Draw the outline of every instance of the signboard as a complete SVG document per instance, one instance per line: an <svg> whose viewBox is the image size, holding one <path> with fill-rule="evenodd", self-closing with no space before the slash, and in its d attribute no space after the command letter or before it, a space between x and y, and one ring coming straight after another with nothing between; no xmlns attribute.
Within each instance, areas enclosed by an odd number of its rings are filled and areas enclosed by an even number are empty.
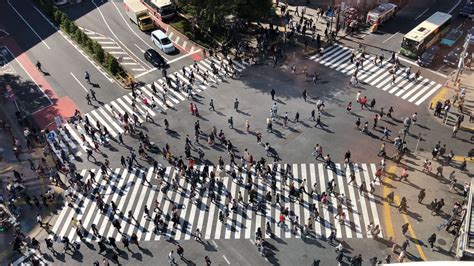
<svg viewBox="0 0 474 266"><path fill-rule="evenodd" d="M48 133L47 136L48 140L53 141L56 139L57 134L53 131L52 131Z"/></svg>

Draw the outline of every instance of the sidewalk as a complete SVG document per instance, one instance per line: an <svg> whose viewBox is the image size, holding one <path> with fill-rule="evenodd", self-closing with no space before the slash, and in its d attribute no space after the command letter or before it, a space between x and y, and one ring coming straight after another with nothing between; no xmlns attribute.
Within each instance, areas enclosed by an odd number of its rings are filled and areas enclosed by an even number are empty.
<svg viewBox="0 0 474 266"><path fill-rule="evenodd" d="M450 217L456 202L463 204L463 192L465 184L470 184L470 177L474 164L468 163L466 170L460 171L458 163L453 162L449 165L445 165L444 158L432 159L432 155L426 151L415 154L409 154L402 159L400 163L389 166L388 175L383 181L384 185L383 194L385 198L389 192L395 191L395 205L384 202L383 213L385 229L392 238L393 242L399 245L407 238L410 242L407 258L412 261L421 259L431 261L444 261L451 260L454 255L455 247L453 231L453 226L448 233L443 226ZM444 206L439 214L433 214L430 204L434 199L444 199ZM402 197L406 197L409 207L407 213L399 213L397 207ZM434 245L434 252L430 249L427 240L432 233L436 233L437 239ZM403 168L407 168L409 175L407 181L398 181ZM431 171L427 173L423 172L423 164L425 159L432 163ZM409 223L409 229L406 237L401 234L401 225ZM426 196L420 204L418 201L418 196L421 189L425 189ZM452 171L457 182L452 190L449 177ZM439 166L443 166L442 177L435 174ZM400 246L393 256L394 260L398 257ZM456 217L457 222L461 219L462 215Z"/></svg>
<svg viewBox="0 0 474 266"><path fill-rule="evenodd" d="M5 130L0 129L0 148L2 151L3 161L0 161L0 194L4 197L6 201L10 194L6 185L15 183L13 170L23 175L21 185L25 187L25 192L31 197L36 196L41 202L41 195L47 192L49 180L43 178L39 178L37 174L31 167L29 159L33 162L36 168L43 156L42 147L34 148L30 151L26 148L25 139L23 136L23 129L18 123L14 115L16 109L12 102L2 102L0 105L0 119L7 123L11 126L11 133ZM18 193L18 197L15 200L15 206L20 207L20 216L17 218L22 232L31 237L33 237L40 232L40 228L37 226L36 217L39 213L43 217L43 221L49 221L47 217L55 208L46 208L40 204L40 208L34 206L36 205L29 206L22 197ZM5 265L22 255L13 251L11 243L15 235L15 229L11 226L6 232L0 232L0 261ZM12 137L17 137L23 147L19 157L20 161L17 160L13 152Z"/></svg>
<svg viewBox="0 0 474 266"><path fill-rule="evenodd" d="M466 69L459 75L460 85L458 85L453 81L454 73L449 79L439 93L433 97L429 107L432 111L430 112L434 115L435 108L438 101L442 103L444 109L444 104L449 99L452 104L456 95L460 95L461 88L465 88L465 99L462 114L464 114L464 120L461 125L460 130L472 135L473 137L474 131L474 117L470 121L470 116L474 116L474 69ZM451 106L448 116L443 123L443 118L436 117L439 122L442 123L451 128L455 125L458 118L461 114L459 107L459 101L455 101L457 102ZM444 110L441 115L444 116Z"/></svg>

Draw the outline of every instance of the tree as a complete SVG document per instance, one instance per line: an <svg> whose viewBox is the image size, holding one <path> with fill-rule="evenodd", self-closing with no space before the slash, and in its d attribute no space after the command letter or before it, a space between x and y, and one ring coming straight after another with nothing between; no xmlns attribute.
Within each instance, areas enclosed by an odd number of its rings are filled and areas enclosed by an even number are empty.
<svg viewBox="0 0 474 266"><path fill-rule="evenodd" d="M238 18L249 21L260 21L269 17L271 14L273 3L272 5L272 0L237 0L237 14Z"/></svg>

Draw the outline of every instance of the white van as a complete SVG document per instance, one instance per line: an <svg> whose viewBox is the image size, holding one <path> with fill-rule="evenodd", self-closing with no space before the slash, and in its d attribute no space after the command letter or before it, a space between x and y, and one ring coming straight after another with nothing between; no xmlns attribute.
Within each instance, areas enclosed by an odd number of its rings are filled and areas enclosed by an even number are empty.
<svg viewBox="0 0 474 266"><path fill-rule="evenodd" d="M171 53L175 51L175 48L173 44L166 34L161 30L156 30L151 33L151 39L154 44L164 52L167 53Z"/></svg>

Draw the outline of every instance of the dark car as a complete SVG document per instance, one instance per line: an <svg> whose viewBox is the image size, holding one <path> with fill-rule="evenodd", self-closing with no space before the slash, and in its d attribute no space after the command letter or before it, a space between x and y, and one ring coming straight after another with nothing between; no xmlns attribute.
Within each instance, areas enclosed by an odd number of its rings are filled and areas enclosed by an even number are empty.
<svg viewBox="0 0 474 266"><path fill-rule="evenodd" d="M462 52L462 47L458 47L454 49L445 56L443 61L445 64L456 68L458 64L459 59Z"/></svg>
<svg viewBox="0 0 474 266"><path fill-rule="evenodd" d="M166 66L166 62L164 58L156 51L153 49L147 49L144 54L144 58L155 67L160 68L162 68Z"/></svg>
<svg viewBox="0 0 474 266"><path fill-rule="evenodd" d="M467 17L473 17L474 13L474 2L470 2L470 3L465 4L461 9L459 13L460 16Z"/></svg>
<svg viewBox="0 0 474 266"><path fill-rule="evenodd" d="M439 54L440 47L435 45L429 48L420 56L419 57L417 61L418 65L422 66L423 67L428 67L438 58Z"/></svg>

